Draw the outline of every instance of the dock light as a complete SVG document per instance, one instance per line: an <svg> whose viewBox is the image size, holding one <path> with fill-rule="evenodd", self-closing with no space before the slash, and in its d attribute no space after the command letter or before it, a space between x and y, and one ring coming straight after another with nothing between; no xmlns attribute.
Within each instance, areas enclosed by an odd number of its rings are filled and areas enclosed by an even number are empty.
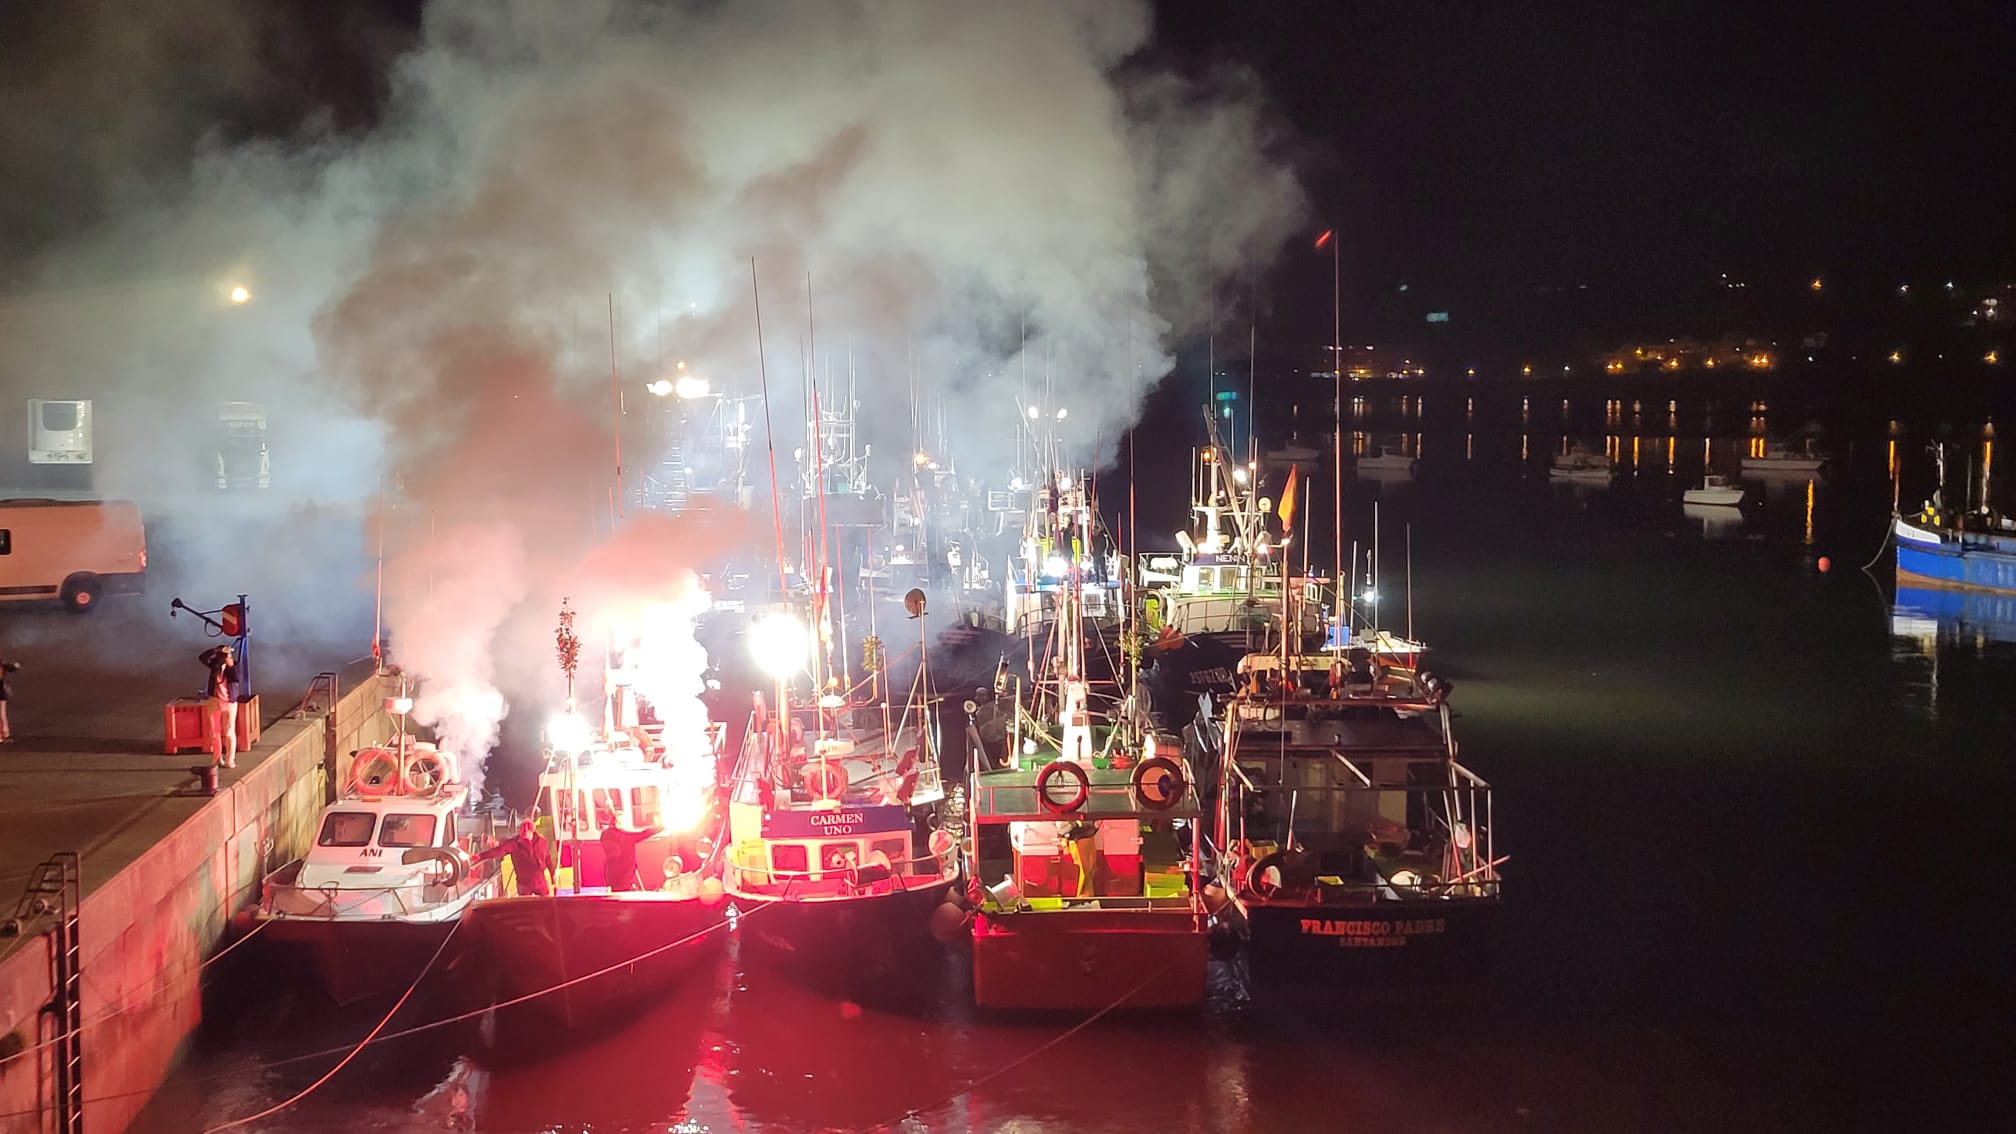
<svg viewBox="0 0 2016 1134"><path fill-rule="evenodd" d="M559 712L549 718L546 731L548 744L557 753L578 753L588 748L592 740L592 733L586 721L572 712Z"/></svg>
<svg viewBox="0 0 2016 1134"><path fill-rule="evenodd" d="M750 626L749 641L752 658L763 671L780 680L789 677L803 669L809 656L810 642L808 631L803 623L791 615L778 613L757 619Z"/></svg>
<svg viewBox="0 0 2016 1134"><path fill-rule="evenodd" d="M927 465L930 459L926 453L920 450L913 455L913 463L920 467Z"/></svg>
<svg viewBox="0 0 2016 1134"><path fill-rule="evenodd" d="M1814 278L1809 285L1811 290L1817 292L1823 290L1823 281L1819 278Z"/></svg>
<svg viewBox="0 0 2016 1134"><path fill-rule="evenodd" d="M672 386L679 398L688 400L706 397L710 391L710 385L706 379L696 375L682 374Z"/></svg>
<svg viewBox="0 0 2016 1134"><path fill-rule="evenodd" d="M252 297L250 290L243 285L233 285L228 292L228 301L235 305L242 305L248 302Z"/></svg>
<svg viewBox="0 0 2016 1134"><path fill-rule="evenodd" d="M666 379L659 379L646 384L647 391L655 396L664 397L670 395L675 389L674 383Z"/></svg>
<svg viewBox="0 0 2016 1134"><path fill-rule="evenodd" d="M1373 589L1369 589L1360 594L1361 601L1368 603L1377 603L1379 599L1378 593Z"/></svg>

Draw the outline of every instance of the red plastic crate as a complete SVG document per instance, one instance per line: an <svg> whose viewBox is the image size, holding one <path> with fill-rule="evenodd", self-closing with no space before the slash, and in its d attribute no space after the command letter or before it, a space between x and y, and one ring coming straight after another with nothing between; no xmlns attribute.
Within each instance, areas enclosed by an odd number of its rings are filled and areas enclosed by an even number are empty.
<svg viewBox="0 0 2016 1134"><path fill-rule="evenodd" d="M164 709L164 751L170 755L188 752L210 752L208 700L204 698L184 696L167 703ZM258 695L254 695L239 705L237 715L237 749L241 752L249 751L260 740L261 714Z"/></svg>

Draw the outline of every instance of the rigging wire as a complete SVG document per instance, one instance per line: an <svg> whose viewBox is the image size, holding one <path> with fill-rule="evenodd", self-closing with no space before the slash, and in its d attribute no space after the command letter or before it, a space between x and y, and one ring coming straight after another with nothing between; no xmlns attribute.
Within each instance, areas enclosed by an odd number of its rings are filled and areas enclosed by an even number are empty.
<svg viewBox="0 0 2016 1134"><path fill-rule="evenodd" d="M219 1134L223 1131L245 1126L287 1109L327 1083L371 1043L405 1005L454 938L462 923L458 919L414 980L375 1027L361 1040L335 1065L314 1082L287 1099L252 1115L207 1128L202 1134Z"/></svg>

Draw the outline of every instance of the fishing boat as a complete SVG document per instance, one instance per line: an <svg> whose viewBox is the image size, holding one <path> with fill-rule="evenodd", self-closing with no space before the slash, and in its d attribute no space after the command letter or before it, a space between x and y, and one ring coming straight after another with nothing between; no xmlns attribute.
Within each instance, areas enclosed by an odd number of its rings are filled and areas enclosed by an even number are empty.
<svg viewBox="0 0 2016 1134"><path fill-rule="evenodd" d="M1286 550L1271 540L1265 525L1270 502L1259 495L1255 467L1238 463L1220 438L1215 419L1207 412L1204 417L1209 444L1193 452L1191 484L1191 530L1175 535L1180 551L1135 555L1144 626L1151 636L1168 629L1185 638L1207 637L1246 649L1261 649L1279 641L1284 607L1279 573L1272 565ZM1307 614L1295 624L1298 637L1321 634L1320 614L1304 605ZM1301 472L1292 469L1284 496L1294 493Z"/></svg>
<svg viewBox="0 0 2016 1134"><path fill-rule="evenodd" d="M313 847L266 879L249 922L269 942L300 955L304 963L294 968L313 974L330 999L342 1005L406 989L423 974L473 902L496 892L496 872L473 864L468 850L476 828L465 813L469 799L452 754L411 736L403 727L412 700L403 696L387 700L399 728L387 745L359 750L338 799L320 812Z"/></svg>
<svg viewBox="0 0 2016 1134"><path fill-rule="evenodd" d="M760 701L749 722L729 789L729 850L722 871L723 886L743 916L743 943L802 983L850 995L886 989L938 949L933 917L961 918L957 910L941 915L960 873L951 834L938 829L937 807L944 798L927 665L920 664L900 715L882 695L887 669L878 638L864 644L871 694L858 704L851 689L793 703L789 684L819 664L805 625L792 610L776 608L751 624L750 643L758 664L778 681L777 713ZM919 656L924 652L923 592L909 593L920 623ZM826 688L815 674L811 688Z"/></svg>
<svg viewBox="0 0 2016 1134"><path fill-rule="evenodd" d="M1577 443L1565 453L1555 456L1551 462L1549 476L1553 479L1580 482L1609 482L1613 472L1613 464L1607 455L1592 451Z"/></svg>
<svg viewBox="0 0 2016 1134"><path fill-rule="evenodd" d="M1085 1011L1108 1008L1190 1007L1201 1003L1205 990L1209 925L1198 876L1201 805L1180 742L1144 731L1134 698L1098 693L1086 676L1083 636L1057 631L1045 650L1057 663L1040 670L1028 704L1017 703L1004 762L995 765L977 753L969 765L967 833L976 910L971 928L974 996L981 1008L1023 1011ZM1053 499L1045 520L1052 539L1087 539L1094 512L1079 480L1063 480L1076 488ZM1062 627L1074 624L1081 589L1073 575L1064 589Z"/></svg>
<svg viewBox="0 0 2016 1134"><path fill-rule="evenodd" d="M1740 505L1745 496L1745 489L1732 478L1708 473L1699 487L1689 488L1683 492L1683 503L1689 505L1732 507Z"/></svg>
<svg viewBox="0 0 2016 1134"><path fill-rule="evenodd" d="M1754 476L1770 476L1774 475L1805 476L1818 471L1826 464L1826 458L1818 449L1814 439L1809 435L1799 438L1797 444L1770 442L1760 454L1742 457L1741 466L1743 472Z"/></svg>
<svg viewBox="0 0 2016 1134"><path fill-rule="evenodd" d="M1418 467L1418 460L1402 452L1376 447L1369 452L1356 456L1354 467L1359 474L1370 479L1403 480L1411 477Z"/></svg>
<svg viewBox="0 0 2016 1134"><path fill-rule="evenodd" d="M651 708L620 682L620 663L609 670L611 686L599 729L572 708L571 614L563 611L560 635L571 703L547 725L533 826L556 870L547 894L529 880L509 876L505 893L477 901L468 911L466 931L481 959L486 989L505 1029L522 1034L598 1026L639 1012L715 951L724 937L730 909L717 879L708 877L720 820L714 781L723 732L718 725L676 726L650 720ZM612 829L629 835L611 840L634 847L635 879L611 878L603 835Z"/></svg>
<svg viewBox="0 0 2016 1134"><path fill-rule="evenodd" d="M1908 518L1901 515L1892 518L1898 584L2000 593L2016 593L2016 522L1996 511L1987 500L1988 477L1984 470L1978 507L1957 512L1948 510L1943 498L1946 476L1944 445L1935 445L1932 450L1938 466L1938 489L1917 514Z"/></svg>
<svg viewBox="0 0 2016 1134"><path fill-rule="evenodd" d="M1477 970L1498 910L1504 857L1495 853L1490 785L1458 761L1448 702L1451 686L1426 671L1390 668L1361 648L1342 658L1254 653L1240 662L1240 687L1225 715L1214 844L1229 849L1219 862L1221 879L1248 931L1252 977L1266 983L1371 986L1393 981L1458 979Z"/></svg>

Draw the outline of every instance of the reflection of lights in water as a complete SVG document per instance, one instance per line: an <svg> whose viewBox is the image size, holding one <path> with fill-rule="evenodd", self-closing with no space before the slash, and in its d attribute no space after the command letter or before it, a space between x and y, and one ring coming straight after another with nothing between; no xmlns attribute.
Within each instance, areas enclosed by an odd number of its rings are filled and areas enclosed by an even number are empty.
<svg viewBox="0 0 2016 1134"><path fill-rule="evenodd" d="M1809 478L1807 485L1804 530L1804 543L1809 546L1813 543L1814 525L1813 517L1816 486L1816 479Z"/></svg>
<svg viewBox="0 0 2016 1134"><path fill-rule="evenodd" d="M1522 463L1529 460L1529 435L1522 433L1520 454Z"/></svg>
<svg viewBox="0 0 2016 1134"><path fill-rule="evenodd" d="M1668 474L1671 475L1676 471L1675 466L1677 439L1669 434L1666 450L1666 461Z"/></svg>
<svg viewBox="0 0 2016 1134"><path fill-rule="evenodd" d="M1466 461L1474 458L1474 434L1466 433Z"/></svg>
<svg viewBox="0 0 2016 1134"><path fill-rule="evenodd" d="M1634 436L1633 440L1631 461L1634 468L1640 463L1640 438Z"/></svg>
<svg viewBox="0 0 2016 1134"><path fill-rule="evenodd" d="M1888 442L1888 461L1887 465L1892 491L1892 513L1898 511L1901 489L1897 451L1897 442L1894 437Z"/></svg>

